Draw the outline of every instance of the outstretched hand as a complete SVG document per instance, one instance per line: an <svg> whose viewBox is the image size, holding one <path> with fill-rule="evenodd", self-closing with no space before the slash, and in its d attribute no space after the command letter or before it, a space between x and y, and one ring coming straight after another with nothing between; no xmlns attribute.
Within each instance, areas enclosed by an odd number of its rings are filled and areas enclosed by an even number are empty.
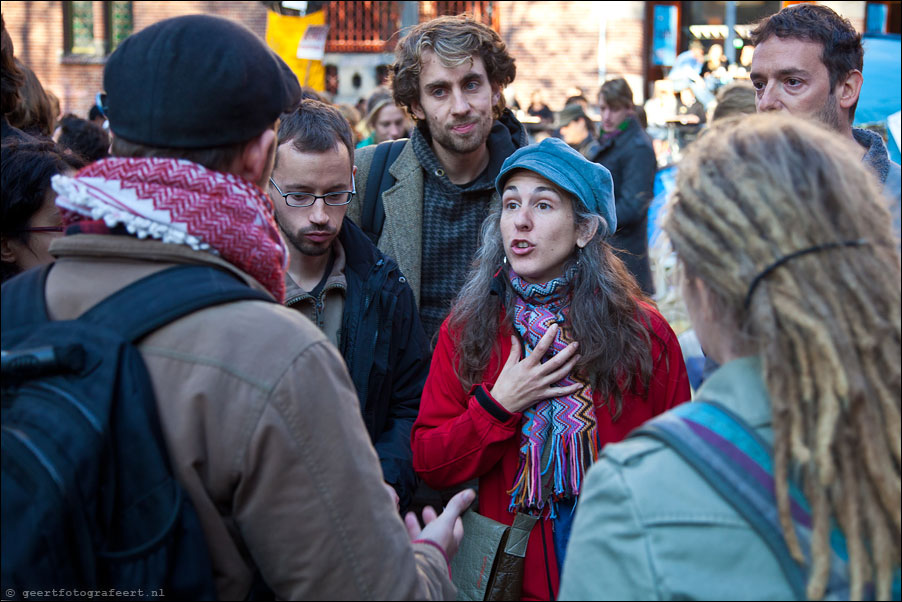
<svg viewBox="0 0 902 602"><path fill-rule="evenodd" d="M464 489L451 498L441 515L437 515L434 509L428 506L423 510L423 518L425 525L422 529L416 516L413 512L408 512L405 516L405 523L411 541L426 539L434 542L443 548L449 560L453 558L457 551L464 534L460 515L471 505L475 498L475 491L471 489Z"/></svg>
<svg viewBox="0 0 902 602"><path fill-rule="evenodd" d="M583 385L578 383L565 387L557 387L551 386L568 376L581 356L576 353L579 343L573 342L547 362L541 362L554 340L559 328L558 324L553 324L544 334L530 355L520 360L521 346L518 338L512 335L512 348L509 356L491 391L492 397L509 412L514 413L525 410L542 400L569 395L578 391Z"/></svg>

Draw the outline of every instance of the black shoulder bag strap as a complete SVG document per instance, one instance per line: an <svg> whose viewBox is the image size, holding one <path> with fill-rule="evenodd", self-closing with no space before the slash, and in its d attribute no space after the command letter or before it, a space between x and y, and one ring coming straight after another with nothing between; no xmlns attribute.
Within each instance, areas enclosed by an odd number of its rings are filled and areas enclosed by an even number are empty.
<svg viewBox="0 0 902 602"><path fill-rule="evenodd" d="M78 319L110 327L121 333L127 340L134 341L179 318L204 308L239 300L257 300L275 302L271 297L250 287L236 276L218 268L196 265L183 265L162 270L135 282L114 293L81 315Z"/></svg>
<svg viewBox="0 0 902 602"><path fill-rule="evenodd" d="M402 151L408 139L400 139L393 141L386 141L377 145L370 168L364 200L361 218L361 228L375 245L381 236L385 218L383 199L383 193L395 184L395 178L390 172L390 168Z"/></svg>

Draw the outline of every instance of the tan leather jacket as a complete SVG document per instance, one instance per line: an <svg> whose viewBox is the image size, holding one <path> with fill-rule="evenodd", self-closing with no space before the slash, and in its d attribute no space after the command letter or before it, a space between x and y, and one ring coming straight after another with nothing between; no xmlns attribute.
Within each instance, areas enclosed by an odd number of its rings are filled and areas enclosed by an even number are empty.
<svg viewBox="0 0 902 602"><path fill-rule="evenodd" d="M150 334L139 346L153 381L161 423L176 475L186 488L200 516L210 549L220 599L242 599L248 594L256 567L279 599L454 599L443 554L430 544L411 544L402 522L382 484L380 466L361 419L356 393L339 354L314 325L294 310L260 301L240 301L198 311ZM55 320L75 317L109 294L146 275L176 264L210 264L235 273L260 291L260 284L215 255L155 241L112 235L74 235L56 240L50 251L59 258L50 273L46 291L49 311Z"/></svg>

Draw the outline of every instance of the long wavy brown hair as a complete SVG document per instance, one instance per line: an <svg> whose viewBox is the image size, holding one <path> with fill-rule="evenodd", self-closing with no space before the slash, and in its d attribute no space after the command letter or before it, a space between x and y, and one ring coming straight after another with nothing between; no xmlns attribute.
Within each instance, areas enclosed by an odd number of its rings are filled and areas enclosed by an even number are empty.
<svg viewBox="0 0 902 602"><path fill-rule="evenodd" d="M572 281L572 299L565 328L571 339L579 342L581 358L576 367L576 373L600 393L603 400L614 400L610 410L615 419L621 414L623 393L647 391L656 359L652 356L651 330L644 325L644 314L638 302L645 298L634 279L606 241L607 225L601 216L588 212L580 202L559 189L562 196L573 203L575 217L574 228L580 228L587 220L599 220L599 225L594 236L579 254L574 247L570 265L577 262L577 269ZM455 346L459 356L457 375L466 391L480 381L493 353L501 352L497 342L502 319L513 328L513 293L503 260L505 256L500 228L501 204L496 194L491 212L482 225L481 242L466 282L454 302L449 319L450 331L456 334ZM503 273L503 295L489 294L499 268Z"/></svg>
<svg viewBox="0 0 902 602"><path fill-rule="evenodd" d="M890 599L893 570L899 566L902 531L900 488L900 287L900 260L889 214L871 172L860 162L861 148L827 130L795 118L770 114L723 120L692 145L680 165L676 195L669 204L663 226L690 278L700 279L725 324L735 348L760 357L773 414L775 482L777 504L784 537L795 559L805 561L791 521L787 479L792 466L801 469L803 487L813 512L813 533L808 598L819 599L824 595L829 575L831 519L836 521L847 538L852 599L861 599L869 582L876 580L878 599ZM753 279L777 260L799 250L844 241L863 241L862 246L834 247L794 257L762 278L745 305Z"/></svg>

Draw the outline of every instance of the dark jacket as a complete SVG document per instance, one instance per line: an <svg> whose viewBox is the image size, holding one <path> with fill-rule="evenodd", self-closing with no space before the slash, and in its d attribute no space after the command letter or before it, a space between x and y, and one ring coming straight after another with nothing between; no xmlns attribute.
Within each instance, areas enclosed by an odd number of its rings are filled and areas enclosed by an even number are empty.
<svg viewBox="0 0 902 602"><path fill-rule="evenodd" d="M338 239L345 251L347 288L340 338L340 351L345 360L360 400L363 419L381 463L384 480L393 485L398 493L402 510L409 505L418 480L413 470L410 431L418 413L420 398L429 367L429 350L412 291L396 262L378 250L356 224L345 217Z"/></svg>
<svg viewBox="0 0 902 602"><path fill-rule="evenodd" d="M879 134L865 129L853 128L853 136L857 143L867 150L862 160L872 171L883 185L882 193L887 202L892 219L893 230L897 237L900 235L900 205L902 201L900 189L900 182L902 178L900 174L900 165L890 160L885 143Z"/></svg>
<svg viewBox="0 0 902 602"><path fill-rule="evenodd" d="M11 125L5 115L1 115L0 118L0 135L2 135L2 143L9 143L14 141L20 143L33 143L41 141L29 134Z"/></svg>
<svg viewBox="0 0 902 602"><path fill-rule="evenodd" d="M594 162L598 162L603 151L601 144L597 138L594 135L590 134L578 145L574 148L588 160Z"/></svg>
<svg viewBox="0 0 902 602"><path fill-rule="evenodd" d="M650 140L634 118L630 118L629 126L618 136L601 142L602 149L596 161L611 171L614 187L617 221L617 230L609 241L628 269L636 278L644 293L651 295L654 291L648 255L647 216L649 206L654 196L654 181L657 168L655 153Z"/></svg>

